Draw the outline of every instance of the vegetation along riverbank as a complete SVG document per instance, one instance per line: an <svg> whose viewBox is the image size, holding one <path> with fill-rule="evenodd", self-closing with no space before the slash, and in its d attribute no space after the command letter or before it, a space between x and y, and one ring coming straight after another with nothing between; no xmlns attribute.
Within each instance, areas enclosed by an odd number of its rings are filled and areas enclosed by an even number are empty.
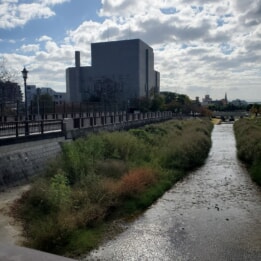
<svg viewBox="0 0 261 261"><path fill-rule="evenodd" d="M192 120L180 121L174 120L158 124L148 125L138 129L133 129L126 132L116 132L95 134L64 145L60 158L51 164L45 176L37 180L32 186L31 190L24 194L14 207L14 213L24 226L24 233L27 240L24 245L45 251L70 256L76 256L87 252L97 245L108 233L108 229L113 220L136 214L149 206L176 182L192 169L203 164L211 146L211 133L213 125L209 120L194 119Z"/></svg>
<svg viewBox="0 0 261 261"><path fill-rule="evenodd" d="M239 159L243 161L247 166L252 179L260 185L261 185L261 118L253 118L249 119L241 119L235 122L234 126L234 130L237 144L237 151Z"/></svg>

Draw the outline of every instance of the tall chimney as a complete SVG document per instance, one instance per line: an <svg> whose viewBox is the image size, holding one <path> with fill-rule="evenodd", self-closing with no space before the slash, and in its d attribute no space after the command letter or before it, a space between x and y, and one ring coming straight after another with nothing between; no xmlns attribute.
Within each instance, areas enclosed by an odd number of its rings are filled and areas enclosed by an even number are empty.
<svg viewBox="0 0 261 261"><path fill-rule="evenodd" d="M80 51L75 51L75 65L78 69L80 66Z"/></svg>

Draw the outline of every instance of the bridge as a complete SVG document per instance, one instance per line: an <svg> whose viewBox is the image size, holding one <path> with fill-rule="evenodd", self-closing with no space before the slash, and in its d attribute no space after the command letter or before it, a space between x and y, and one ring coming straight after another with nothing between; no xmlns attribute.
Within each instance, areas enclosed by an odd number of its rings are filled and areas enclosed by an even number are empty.
<svg viewBox="0 0 261 261"><path fill-rule="evenodd" d="M248 116L248 112L246 111L213 111L212 115L213 117L222 118L224 120L232 120Z"/></svg>
<svg viewBox="0 0 261 261"><path fill-rule="evenodd" d="M218 117L218 116L220 117L222 116L227 117L231 116L236 117L245 117L249 115L247 111L243 110L239 110L241 111L213 111L212 114L213 116Z"/></svg>

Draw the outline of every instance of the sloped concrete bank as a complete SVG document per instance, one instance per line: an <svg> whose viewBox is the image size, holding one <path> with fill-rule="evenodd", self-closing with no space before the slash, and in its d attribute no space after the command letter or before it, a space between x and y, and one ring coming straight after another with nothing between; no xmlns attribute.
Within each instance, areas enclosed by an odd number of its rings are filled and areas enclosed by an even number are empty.
<svg viewBox="0 0 261 261"><path fill-rule="evenodd" d="M65 141L65 137L55 138L56 139L43 140L35 142L28 142L14 145L2 146L0 148L0 190L4 190L5 188L27 182L34 176L43 173L47 166L49 162L55 159L57 155L61 152L61 144Z"/></svg>

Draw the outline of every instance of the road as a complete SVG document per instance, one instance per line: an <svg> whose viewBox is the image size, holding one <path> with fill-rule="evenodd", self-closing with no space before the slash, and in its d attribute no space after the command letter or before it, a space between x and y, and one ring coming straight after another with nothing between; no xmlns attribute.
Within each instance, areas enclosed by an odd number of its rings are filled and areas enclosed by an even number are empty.
<svg viewBox="0 0 261 261"><path fill-rule="evenodd" d="M143 214L127 227L125 231L114 239L105 243L96 250L92 251L84 260L141 260L188 261L193 260L208 261L257 261L261 260L261 190L251 180L245 168L236 158L236 150L232 124L215 125L212 135L213 145L205 165L192 173L182 181L178 183Z"/></svg>

